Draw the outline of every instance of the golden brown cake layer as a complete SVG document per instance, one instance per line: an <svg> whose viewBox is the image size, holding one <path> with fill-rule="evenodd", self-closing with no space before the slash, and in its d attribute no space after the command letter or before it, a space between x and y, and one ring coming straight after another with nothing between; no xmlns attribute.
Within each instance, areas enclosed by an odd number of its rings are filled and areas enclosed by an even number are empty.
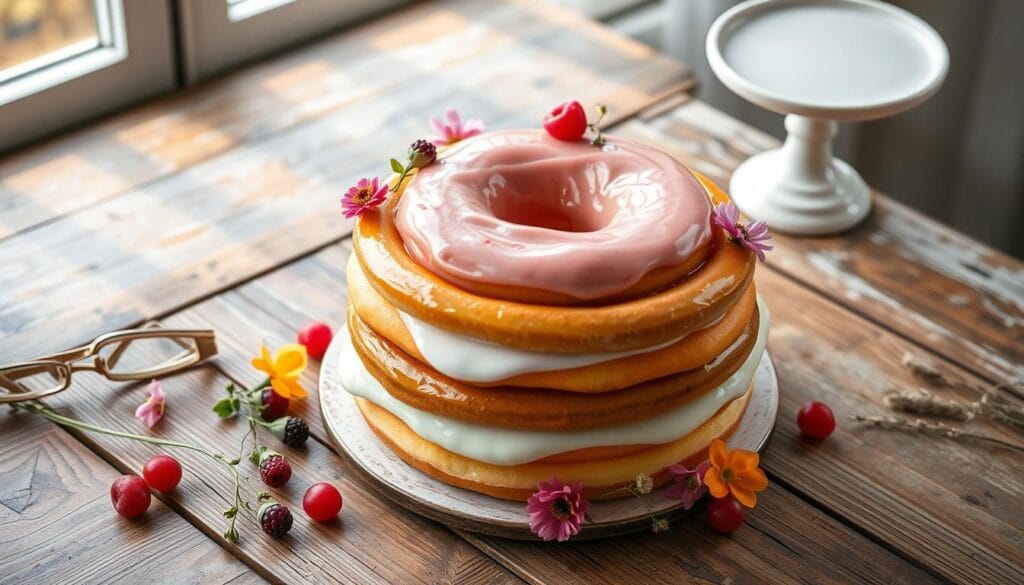
<svg viewBox="0 0 1024 585"><path fill-rule="evenodd" d="M355 398L367 423L377 436L407 463L439 481L499 498L524 501L535 491L538 483L556 477L582 481L588 498L600 499L610 491L634 481L637 474L646 473L654 478L656 487L670 480L665 468L678 462L690 466L706 459L708 446L714 438L727 439L735 429L745 410L751 394L749 390L743 396L729 403L699 428L673 442L614 457L572 462L535 462L510 466L501 466L477 461L451 452L420 437L398 418L366 400Z"/></svg>
<svg viewBox="0 0 1024 585"><path fill-rule="evenodd" d="M488 426L540 430L567 431L618 424L651 417L670 409L677 408L717 387L736 371L749 355L757 335L758 321L756 313L737 339L713 361L691 370L680 372L616 391L599 394L584 394L545 389L513 387L480 387L449 378L410 356L395 344L373 332L350 307L348 325L354 348L369 372L392 396L414 408L435 414Z"/></svg>

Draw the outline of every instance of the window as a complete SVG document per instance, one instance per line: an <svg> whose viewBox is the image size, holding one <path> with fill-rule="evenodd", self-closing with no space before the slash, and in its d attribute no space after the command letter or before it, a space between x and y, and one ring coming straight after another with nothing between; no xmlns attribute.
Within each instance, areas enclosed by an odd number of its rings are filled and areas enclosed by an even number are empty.
<svg viewBox="0 0 1024 585"><path fill-rule="evenodd" d="M171 89L174 81L168 0L0 0L0 129L0 151L132 102Z"/></svg>
<svg viewBox="0 0 1024 585"><path fill-rule="evenodd" d="M400 4L404 0L379 0L372 2L361 0L179 0L179 20L181 24L183 68L186 81L194 82L258 57L385 11Z"/></svg>
<svg viewBox="0 0 1024 585"><path fill-rule="evenodd" d="M0 0L0 152L141 100L174 89L179 82L192 83L302 41L354 23L402 4L403 0L147 0Z"/></svg>

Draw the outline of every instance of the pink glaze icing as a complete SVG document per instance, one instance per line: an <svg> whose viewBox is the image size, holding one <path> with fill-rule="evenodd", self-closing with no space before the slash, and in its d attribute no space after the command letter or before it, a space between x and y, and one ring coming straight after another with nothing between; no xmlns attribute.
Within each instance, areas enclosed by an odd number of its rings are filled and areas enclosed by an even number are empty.
<svg viewBox="0 0 1024 585"><path fill-rule="evenodd" d="M557 140L541 130L512 130L486 133L466 140L447 150L438 162L422 170L408 183L397 209L396 224L411 257L438 276L491 284L512 285L562 293L585 301L625 292L653 269L682 263L709 240L711 205L702 187L685 167L659 150L611 136L602 149L583 141L571 143Z"/></svg>

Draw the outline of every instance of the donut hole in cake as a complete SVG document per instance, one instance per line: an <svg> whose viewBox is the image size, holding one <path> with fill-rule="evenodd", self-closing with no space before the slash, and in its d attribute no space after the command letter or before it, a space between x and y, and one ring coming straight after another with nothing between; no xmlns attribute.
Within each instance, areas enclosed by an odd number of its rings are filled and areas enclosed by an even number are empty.
<svg viewBox="0 0 1024 585"><path fill-rule="evenodd" d="M544 228L565 232L596 232L608 226L621 210L617 198L626 194L607 179L609 171L605 165L589 164L573 169L534 168L527 171L507 170L489 175L485 184L478 187L484 195L489 210L497 219L514 224Z"/></svg>

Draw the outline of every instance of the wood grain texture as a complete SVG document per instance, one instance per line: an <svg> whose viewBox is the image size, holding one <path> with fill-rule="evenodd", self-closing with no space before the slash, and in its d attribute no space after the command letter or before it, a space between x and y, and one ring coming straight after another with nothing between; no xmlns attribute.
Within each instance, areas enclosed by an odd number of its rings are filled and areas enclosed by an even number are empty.
<svg viewBox="0 0 1024 585"><path fill-rule="evenodd" d="M110 502L110 485L121 473L56 426L39 417L0 406L0 548L0 583L137 583L141 581L157 583L246 583L265 582L238 560L155 498L145 516L131 522L117 515Z"/></svg>
<svg viewBox="0 0 1024 585"><path fill-rule="evenodd" d="M292 509L294 524L286 539L275 540L262 533L252 513L240 512L238 528L242 538L236 546L221 537L227 523L220 513L231 504L232 479L224 467L197 453L182 450L172 451L185 470L184 480L167 499L168 505L263 577L274 582L403 583L435 583L465 571L486 575L491 582L515 582L515 578L492 561L479 561L479 553L445 528L411 514L393 510L350 479L341 459L313 438L301 449L290 449L265 432L265 444L288 457L293 472L289 483L281 489L269 489L260 482L257 468L245 460L240 467L256 488L265 490ZM234 457L246 427L239 421L219 421L209 408L221 396L228 379L211 365L162 380L167 397L166 417L152 431L157 436L206 445ZM136 405L145 399L144 385L123 386L84 375L74 390L52 401L53 407L70 416L113 428L145 433L144 426L131 416ZM302 513L301 500L307 486L320 481L330 481L341 489L346 504L340 521L323 524L311 521ZM100 435L74 432L87 446L127 469L139 469L147 458L162 451L152 446Z"/></svg>
<svg viewBox="0 0 1024 585"><path fill-rule="evenodd" d="M783 272L807 286L947 358L962 364L990 380L1024 379L1024 265L875 192L875 210L864 224L841 236L826 238L797 238L775 233L768 267ZM617 127L615 133L655 145L726 187L732 170L750 155L779 145L776 140L694 99L667 111L637 118Z"/></svg>
<svg viewBox="0 0 1024 585"><path fill-rule="evenodd" d="M732 539L712 536L698 517L681 523L667 535L635 536L598 543L578 543L567 546L541 545L470 536L470 540L507 565L517 576L532 582L619 582L641 579L657 582L721 582L728 577L744 583L744 576L758 575L761 580L783 582L800 570L807 571L806 582L873 580L884 582L930 582L931 578L880 546L775 485L751 517L758 529L738 532ZM241 357L249 354L232 355L234 348L253 344L261 334L272 340L289 340L301 323L320 318L336 326L344 321L345 291L344 268L351 246L345 241L253 280L228 293L208 300L166 319L168 326L210 326L217 330L225 368L232 362L244 365ZM249 341L232 341L241 331ZM767 449L769 456L779 441L774 439ZM782 501L768 502L776 492ZM780 386L784 401L788 384ZM863 456L875 457L869 446ZM769 520L755 521L762 512ZM787 417L785 407L779 416ZM880 567L871 572L865 567Z"/></svg>
<svg viewBox="0 0 1024 585"><path fill-rule="evenodd" d="M1010 583L1024 574L1024 558L1020 554L1024 533L1024 476L1020 473L1024 460L1021 453L929 436L871 429L848 421L851 414L882 415L893 414L884 404L884 394L893 389L914 389L922 384L900 363L904 353L923 354L923 349L772 271L760 271L756 280L758 290L773 311L773 325L768 344L778 368L782 398L776 434L762 461L771 477L897 551L951 581L963 583ZM829 439L819 444L803 440L796 426L796 414L803 402L822 399L833 409L839 426ZM1020 434L975 422L973 429L1021 443ZM948 375L978 382L969 372L947 361L935 364ZM977 400L975 395L935 391L939 395Z"/></svg>
<svg viewBox="0 0 1024 585"><path fill-rule="evenodd" d="M674 82L693 83L686 68L577 14L550 4L526 1L496 3L466 0L412 6L312 45L218 79L0 160L0 239L41 224L167 176L234 149L247 148L286 130L339 110L370 102L395 101L408 87L439 79L435 89L451 94L475 87L475 82L504 86L506 105L515 106L530 93L556 103L583 90L587 99L603 96L616 105L647 95L674 91ZM617 118L629 112L629 107L611 111ZM420 116L441 113L421 110ZM517 105L528 108L529 98Z"/></svg>
<svg viewBox="0 0 1024 585"><path fill-rule="evenodd" d="M772 482L760 496L757 508L750 513L743 528L727 537L709 530L699 510L692 518L674 523L668 532L659 534L644 533L617 539L587 542L571 542L555 546L548 543L531 543L464 534L465 538L515 570L518 575L530 583L594 584L598 583L705 584L738 583L832 583L921 584L942 582L933 576L907 563L851 529L821 514L819 510Z"/></svg>

